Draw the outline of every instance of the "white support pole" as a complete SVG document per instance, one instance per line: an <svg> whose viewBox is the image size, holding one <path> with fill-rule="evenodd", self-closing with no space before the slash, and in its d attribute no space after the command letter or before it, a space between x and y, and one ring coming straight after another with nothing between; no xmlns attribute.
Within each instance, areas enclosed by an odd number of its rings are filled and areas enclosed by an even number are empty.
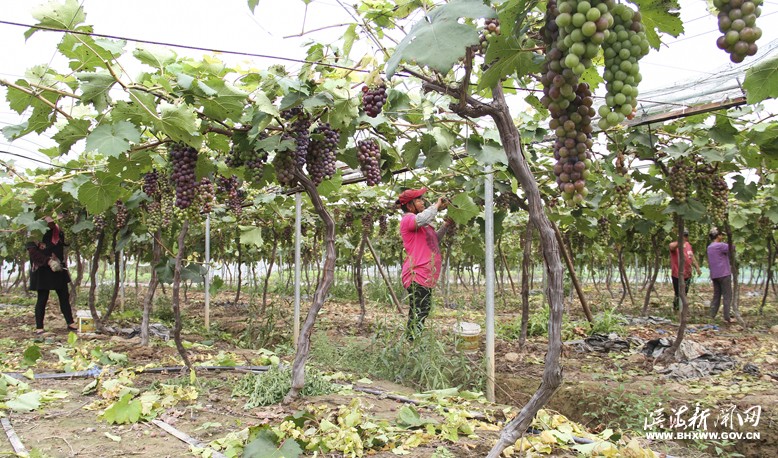
<svg viewBox="0 0 778 458"><path fill-rule="evenodd" d="M301 207L302 201L301 195L299 192L295 194L295 249L294 258L295 262L294 297L294 316L293 343L296 350L300 331L301 274Z"/></svg>
<svg viewBox="0 0 778 458"><path fill-rule="evenodd" d="M125 261L123 249L121 249L119 253L119 267L120 289L120 310L124 311L125 305L125 272L124 259Z"/></svg>
<svg viewBox="0 0 778 458"><path fill-rule="evenodd" d="M486 283L485 287L486 299L486 368L487 372L486 389L486 399L495 402L495 330L494 321L495 317L494 308L495 275L494 264L494 230L493 207L493 182L494 178L491 166L486 166L485 188L485 271Z"/></svg>
<svg viewBox="0 0 778 458"><path fill-rule="evenodd" d="M204 323L207 330L210 330L210 214L207 213L205 223L205 270L204 293L205 297L204 301Z"/></svg>

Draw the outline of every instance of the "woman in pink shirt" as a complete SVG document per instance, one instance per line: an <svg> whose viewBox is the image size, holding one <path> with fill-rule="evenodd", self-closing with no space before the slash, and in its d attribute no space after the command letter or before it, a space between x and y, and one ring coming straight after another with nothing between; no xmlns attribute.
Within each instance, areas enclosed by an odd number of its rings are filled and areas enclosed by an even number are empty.
<svg viewBox="0 0 778 458"><path fill-rule="evenodd" d="M441 272L441 258L439 246L440 241L454 221L446 220L439 230L435 231L431 225L438 211L447 208L447 201L441 197L434 205L427 207L422 195L426 192L427 188L403 190L395 203L405 211L400 224L400 232L405 250L407 255L402 268L402 284L409 291L410 303L408 322L406 329L406 337L412 341L421 331L431 308L431 291L437 282Z"/></svg>
<svg viewBox="0 0 778 458"><path fill-rule="evenodd" d="M714 319L721 304L722 296L723 298L723 313L725 323L733 323L737 321L730 317L730 308L732 300L732 287L731 268L729 259L730 245L726 243L722 242L722 234L715 228L710 231L709 235L711 242L707 248L707 252L710 270L710 277L713 284L714 292L710 305L710 317Z"/></svg>

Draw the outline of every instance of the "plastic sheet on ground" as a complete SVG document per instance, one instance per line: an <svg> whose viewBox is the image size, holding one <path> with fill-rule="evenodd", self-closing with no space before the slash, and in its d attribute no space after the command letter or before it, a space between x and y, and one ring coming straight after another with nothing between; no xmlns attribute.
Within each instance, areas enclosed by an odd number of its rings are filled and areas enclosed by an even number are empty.
<svg viewBox="0 0 778 458"><path fill-rule="evenodd" d="M699 343L686 339L681 344L678 354L681 361L664 366L658 365L654 367L657 372L675 380L703 378L737 368L737 360L725 355L718 355L709 351ZM640 352L649 357L656 358L663 355L672 345L672 339L663 338L648 341Z"/></svg>
<svg viewBox="0 0 778 458"><path fill-rule="evenodd" d="M584 339L564 342L565 345L573 347L576 351L583 352L593 352L593 351L606 353L614 351L619 352L629 351L633 347L638 347L644 343L641 339L634 337L621 338L616 333L604 334L598 334L596 333Z"/></svg>
<svg viewBox="0 0 778 458"><path fill-rule="evenodd" d="M107 326L103 330L109 334L121 336L129 339L134 337L140 335L140 327L122 328ZM149 325L149 335L162 339L167 342L170 338L170 330L164 325L160 323L156 323Z"/></svg>
<svg viewBox="0 0 778 458"><path fill-rule="evenodd" d="M655 316L648 316L644 317L626 317L628 324L633 326L642 325L650 325L669 324L673 322L669 319Z"/></svg>

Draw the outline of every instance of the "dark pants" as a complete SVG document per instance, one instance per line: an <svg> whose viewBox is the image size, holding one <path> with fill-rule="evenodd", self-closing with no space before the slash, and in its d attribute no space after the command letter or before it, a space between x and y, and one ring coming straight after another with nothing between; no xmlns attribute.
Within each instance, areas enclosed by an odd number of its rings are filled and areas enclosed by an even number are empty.
<svg viewBox="0 0 778 458"><path fill-rule="evenodd" d="M420 334L424 326L424 322L429 314L431 307L431 288L424 287L416 283L412 282L408 289L410 296L410 301L409 316L406 331L406 337L411 341Z"/></svg>
<svg viewBox="0 0 778 458"><path fill-rule="evenodd" d="M723 310L724 320L726 321L730 320L730 307L732 299L732 292L731 275L728 276L712 279L713 285L713 297L710 304L710 315L712 318L716 316L723 296L724 309Z"/></svg>
<svg viewBox="0 0 778 458"><path fill-rule="evenodd" d="M50 290L37 290L37 300L35 310L36 329L43 329L44 325L44 321L45 311L49 296ZM55 290L59 299L60 309L68 325L74 323L74 321L69 300L69 291L67 286L63 287L63 288Z"/></svg>
<svg viewBox="0 0 778 458"><path fill-rule="evenodd" d="M673 285L674 293L673 308L675 311L679 310L681 304L679 286L679 278L675 277L671 277ZM690 286L691 281L691 277L686 279L685 280L685 294L687 294Z"/></svg>

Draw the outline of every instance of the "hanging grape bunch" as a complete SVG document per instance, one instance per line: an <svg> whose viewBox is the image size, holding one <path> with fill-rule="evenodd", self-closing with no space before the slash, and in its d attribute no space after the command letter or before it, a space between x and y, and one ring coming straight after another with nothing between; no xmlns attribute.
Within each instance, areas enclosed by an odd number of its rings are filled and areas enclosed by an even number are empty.
<svg viewBox="0 0 778 458"><path fill-rule="evenodd" d="M347 230L352 228L353 227L354 215L352 211L348 210L344 212L342 224L343 224L343 228Z"/></svg>
<svg viewBox="0 0 778 458"><path fill-rule="evenodd" d="M521 199L515 193L511 192L503 192L495 198L494 202L497 207L503 209L509 210L515 212L520 210Z"/></svg>
<svg viewBox="0 0 778 458"><path fill-rule="evenodd" d="M145 223L147 227L150 232L155 232L163 227L162 206L161 201L152 201L146 205L146 211L144 214L145 219Z"/></svg>
<svg viewBox="0 0 778 458"><path fill-rule="evenodd" d="M552 0L547 5L544 39L546 43L546 56L542 69L541 83L544 87L544 94L540 101L549 109L552 118L548 125L557 137L554 144L554 156L557 161L553 169L565 203L572 205L582 203L588 192L585 181L589 173L587 169L591 164L592 130L591 119L595 112L592 107L593 102L588 84L579 82L579 76L592 65L592 57L596 56L607 32L607 28L611 20L606 3L596 1L594 5L586 1L569 0L558 3Z"/></svg>
<svg viewBox="0 0 778 458"><path fill-rule="evenodd" d="M317 185L323 181L330 178L335 174L336 168L336 152L340 138L339 132L331 127L329 123L319 125L314 129L312 138L308 148L307 157L307 171L312 181Z"/></svg>
<svg viewBox="0 0 778 458"><path fill-rule="evenodd" d="M762 35L762 30L756 26L756 19L760 16L762 0L713 0L714 9L718 12L718 23L719 31L724 34L718 38L716 43L719 48L730 54L730 60L734 63L740 63L748 56L754 56L758 49L756 42Z"/></svg>
<svg viewBox="0 0 778 458"><path fill-rule="evenodd" d="M379 235L383 236L387 233L388 229L388 216L385 214L381 214L378 219L379 225Z"/></svg>
<svg viewBox="0 0 778 458"><path fill-rule="evenodd" d="M604 216L598 219L598 229L597 242L602 246L608 246L610 241L610 223L607 217Z"/></svg>
<svg viewBox="0 0 778 458"><path fill-rule="evenodd" d="M485 21L483 30L481 32L479 39L478 51L482 54L486 54L489 42L492 38L501 35L500 26L500 22L498 18L486 18Z"/></svg>
<svg viewBox="0 0 778 458"><path fill-rule="evenodd" d="M641 14L622 4L618 4L612 7L613 27L603 43L603 52L605 59L605 70L603 76L606 83L606 89L605 104L601 106L598 111L600 118L598 125L603 130L619 124L626 118L632 118L637 105L638 85L642 79L639 69L639 60L649 52L649 46L644 27L641 21Z"/></svg>
<svg viewBox="0 0 778 458"><path fill-rule="evenodd" d="M172 170L171 179L175 186L176 199L175 204L179 209L186 209L191 206L196 195L198 185L195 175L195 169L197 161L198 151L191 147L181 144L175 144L170 148L169 155Z"/></svg>
<svg viewBox="0 0 778 458"><path fill-rule="evenodd" d="M143 179L142 189L145 194L151 198L155 200L159 198L160 187L159 183L160 179L160 174L156 169L152 169L152 171L145 173Z"/></svg>
<svg viewBox="0 0 778 458"><path fill-rule="evenodd" d="M728 200L729 190L725 179L719 174L716 175L711 182L711 188L712 198L710 204L709 202L708 210L715 223L722 224L727 221Z"/></svg>
<svg viewBox="0 0 778 458"><path fill-rule="evenodd" d="M695 185L696 191L696 195L699 201L708 207L710 207L712 198L711 185L716 174L716 170L713 165L706 163L697 161L697 166L692 180Z"/></svg>
<svg viewBox="0 0 778 458"><path fill-rule="evenodd" d="M678 202L683 203L686 201L689 196L690 186L693 178L694 168L688 164L685 158L677 159L670 170L668 180L673 196Z"/></svg>
<svg viewBox="0 0 778 458"><path fill-rule="evenodd" d="M277 151L273 161L273 165L275 169L277 179L280 184L287 187L294 187L297 183L297 179L294 175L296 169L295 158L292 151L285 150L287 151Z"/></svg>
<svg viewBox="0 0 778 458"><path fill-rule="evenodd" d="M614 186L614 193L613 200L618 210L623 214L629 212L629 195L633 187L633 183L626 166L623 153L619 152L616 160L615 167L616 174L618 177Z"/></svg>
<svg viewBox="0 0 778 458"><path fill-rule="evenodd" d="M362 229L363 235L369 237L372 235L374 222L373 215L369 211L365 211L361 218Z"/></svg>
<svg viewBox="0 0 778 458"><path fill-rule="evenodd" d="M311 120L309 115L300 107L294 107L281 112L281 116L286 120L292 120L291 124L287 127L285 134L295 141L296 148L294 153L295 163L298 169L302 169L306 162L306 158L310 140L310 134Z"/></svg>
<svg viewBox="0 0 778 458"><path fill-rule="evenodd" d="M380 166L381 154L380 147L377 141L373 139L359 140L357 146L358 146L357 157L362 175L366 178L367 186L375 186L381 182L381 170Z"/></svg>
<svg viewBox="0 0 778 458"><path fill-rule="evenodd" d="M213 184L207 177L203 177L199 183L197 197L197 207L201 209L202 212L209 213L212 211L215 200L215 192Z"/></svg>
<svg viewBox="0 0 778 458"><path fill-rule="evenodd" d="M378 85L362 86L362 103L365 113L370 117L376 118L381 112L383 107L387 99L386 89L387 90L385 83L381 82Z"/></svg>
<svg viewBox="0 0 778 458"><path fill-rule="evenodd" d="M117 230L123 228L127 225L128 219L128 210L125 204L121 200L117 200L115 203L116 217L115 222Z"/></svg>
<svg viewBox="0 0 778 458"><path fill-rule="evenodd" d="M97 215L93 216L93 221L94 229L96 232L100 232L104 230L106 226L106 221L105 217L101 214L102 215Z"/></svg>
<svg viewBox="0 0 778 458"><path fill-rule="evenodd" d="M229 178L223 177L217 177L217 192L225 195L228 209L238 218L242 213L242 207L244 194L241 188L239 180L237 176L233 175Z"/></svg>
<svg viewBox="0 0 778 458"><path fill-rule="evenodd" d="M241 153L235 146L231 146L230 150L225 159L225 163L228 167L235 168L240 167L244 165L243 161L241 157Z"/></svg>

